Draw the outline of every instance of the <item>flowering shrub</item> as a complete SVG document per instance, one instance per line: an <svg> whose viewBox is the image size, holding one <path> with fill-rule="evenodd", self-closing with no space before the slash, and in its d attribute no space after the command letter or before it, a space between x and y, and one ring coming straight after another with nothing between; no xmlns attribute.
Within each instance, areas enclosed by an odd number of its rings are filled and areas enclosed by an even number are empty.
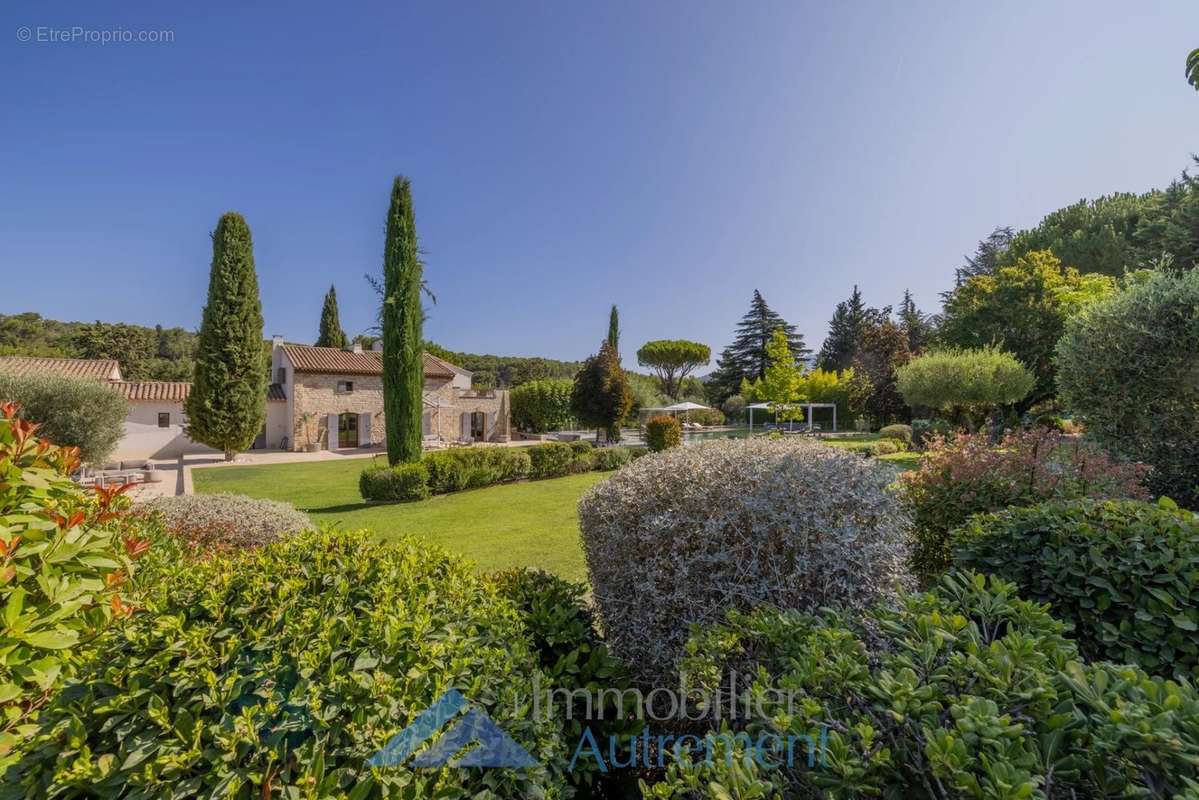
<svg viewBox="0 0 1199 800"><path fill-rule="evenodd" d="M837 604L857 611L881 597L889 597L906 584L908 518L896 499L885 490L889 474L855 456L816 443L743 438L669 450L634 462L590 490L578 503L583 545L599 619L610 646L646 684L670 678L691 624L713 619L729 607L745 610L764 603L784 608L812 609Z"/></svg>
<svg viewBox="0 0 1199 800"><path fill-rule="evenodd" d="M796 746L794 769L759 765L753 758L715 759L672 767L658 785L643 788L646 798L677 800L712 797L949 798L1070 800L1102 797L1193 798L1199 753L1199 697L1192 686L1152 678L1130 666L1079 663L1077 649L1045 607L1017 598L1014 585L962 572L944 579L935 592L903 598L896 609L876 608L862 624L830 612L818 617L764 608L747 614L731 612L724 623L702 630L690 641L684 665L695 687L711 692L730 671L739 675L741 706L752 716L744 726L750 741L811 736L820 765L807 769L804 745Z"/></svg>
<svg viewBox="0 0 1199 800"><path fill-rule="evenodd" d="M905 499L915 522L914 571L929 586L950 564L949 532L974 514L994 511L1011 506L1027 506L1050 499L1097 498L1148 498L1143 482L1148 469L1142 465L1117 461L1093 443L1066 438L1055 432L1039 429L1009 432L996 447L985 434L959 434L947 439L930 437L926 454L919 468L899 477Z"/></svg>
<svg viewBox="0 0 1199 800"><path fill-rule="evenodd" d="M912 419L912 444L917 449L924 449L931 437L947 437L953 430L953 426L949 421L939 418L932 419Z"/></svg>
<svg viewBox="0 0 1199 800"><path fill-rule="evenodd" d="M1073 622L1081 651L1086 657L1132 663L1154 674L1199 680L1199 522L1196 516L1163 499L1157 505L1136 501L1081 501L1055 502L974 517L954 533L955 564L998 575L1015 583L1023 597L1050 604L1055 615Z"/></svg>
<svg viewBox="0 0 1199 800"><path fill-rule="evenodd" d="M241 495L220 493L156 498L138 506L139 512L156 514L166 529L192 547L203 550L212 547L231 547L237 549L258 547L278 540L282 535L311 529L313 525L307 515L284 502L252 498Z"/></svg>
<svg viewBox="0 0 1199 800"><path fill-rule="evenodd" d="M682 440L681 425L677 417L665 415L652 417L645 423L645 441L650 451L658 452L678 446Z"/></svg>
<svg viewBox="0 0 1199 800"><path fill-rule="evenodd" d="M66 797L408 798L563 797L567 788L560 771L567 750L557 722L533 718L528 702L530 677L539 670L517 612L474 574L473 565L412 538L381 546L369 534L323 531L289 537L254 551L176 562L142 597L147 610L106 634L98 644L99 654L44 711L25 759L5 775L5 788L25 798ZM449 689L456 688L526 750L538 764L524 769L373 768L364 763Z"/></svg>
<svg viewBox="0 0 1199 800"><path fill-rule="evenodd" d="M36 425L17 417L13 403L0 405L0 606L3 610L0 644L0 770L11 761L14 746L27 736L33 716L67 677L73 674L81 658L80 643L101 631L112 619L127 616L132 608L121 598L120 589L132 572L132 561L142 554L149 544L119 525L128 501L120 496L126 487L106 489L91 497L68 477L79 463L76 449L56 447L35 435Z"/></svg>

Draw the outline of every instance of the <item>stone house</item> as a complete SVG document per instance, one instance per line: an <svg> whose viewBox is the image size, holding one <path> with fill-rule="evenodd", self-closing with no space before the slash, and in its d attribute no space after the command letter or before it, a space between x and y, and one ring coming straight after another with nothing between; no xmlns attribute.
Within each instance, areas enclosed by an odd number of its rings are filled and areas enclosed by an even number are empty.
<svg viewBox="0 0 1199 800"><path fill-rule="evenodd" d="M309 444L325 449L382 446L385 440L381 349L364 350L358 345L344 349L287 344L276 336L272 350L272 379L286 397L285 418L290 422L286 449L300 449ZM476 391L471 388L471 372L424 352L423 433L426 441L455 442L508 441L511 432L506 391ZM284 443L271 439L269 419L266 447L279 447Z"/></svg>
<svg viewBox="0 0 1199 800"><path fill-rule="evenodd" d="M276 336L272 348L272 382L268 387L265 425L252 448L299 450L310 441L324 450L379 446L385 442L381 352L353 348L344 350L285 344ZM192 388L189 382L124 381L118 361L0 356L0 370L17 374L59 374L101 381L126 398L128 409L123 435L111 457L115 461L176 459L181 455L218 452L187 437L184 403ZM506 391L477 392L471 389L471 373L425 352L424 365L423 431L427 442L507 441L511 434Z"/></svg>

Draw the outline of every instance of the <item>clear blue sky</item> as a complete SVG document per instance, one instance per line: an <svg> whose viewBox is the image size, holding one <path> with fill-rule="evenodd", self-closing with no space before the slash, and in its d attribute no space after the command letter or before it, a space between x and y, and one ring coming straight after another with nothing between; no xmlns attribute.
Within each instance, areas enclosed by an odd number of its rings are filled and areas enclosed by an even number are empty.
<svg viewBox="0 0 1199 800"><path fill-rule="evenodd" d="M411 176L429 281L437 296L425 335L454 350L572 358L587 356L605 335L608 304L620 304L626 359L647 338L687 337L724 347L755 286L817 346L834 305L859 282L870 304L897 303L905 286L931 311L963 256L996 225L1026 226L1077 198L1166 185L1199 149L1199 96L1183 80L1184 55L1199 44L1199 4L1193 0L1032 2L642 2L270 3L54 2L11 0L0 11L0 155L0 314L32 309L50 318L197 326L204 299L212 229L221 211L240 210L253 227L267 333L314 340L323 291L336 282L346 331L359 333L373 322L374 298L362 275L380 270L385 210L393 174ZM20 28L173 30L173 43L19 42Z"/></svg>

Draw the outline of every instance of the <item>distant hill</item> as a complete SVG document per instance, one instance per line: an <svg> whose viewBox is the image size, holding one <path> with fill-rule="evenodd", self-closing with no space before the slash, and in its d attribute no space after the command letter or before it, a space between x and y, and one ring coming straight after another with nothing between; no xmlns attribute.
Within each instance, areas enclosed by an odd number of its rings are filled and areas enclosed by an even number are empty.
<svg viewBox="0 0 1199 800"><path fill-rule="evenodd" d="M179 327L165 328L101 322L68 322L46 319L33 311L10 315L0 315L0 355L20 355L119 360L124 378L136 380L191 380L196 333Z"/></svg>
<svg viewBox="0 0 1199 800"><path fill-rule="evenodd" d="M476 388L510 388L532 380L547 378L573 378L583 364L577 361L563 361L538 357L501 356L485 354L481 355L451 351L432 342L426 342L425 349L429 352L474 373L473 381Z"/></svg>

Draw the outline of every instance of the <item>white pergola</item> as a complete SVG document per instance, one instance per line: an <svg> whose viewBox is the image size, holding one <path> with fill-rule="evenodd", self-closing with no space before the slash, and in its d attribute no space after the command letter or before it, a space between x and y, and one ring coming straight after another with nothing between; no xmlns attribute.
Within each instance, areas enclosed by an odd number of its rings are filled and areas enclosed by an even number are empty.
<svg viewBox="0 0 1199 800"><path fill-rule="evenodd" d="M806 426L809 431L813 431L813 409L820 408L832 408L832 432L837 432L836 404L828 403L796 403L794 404L787 404L785 408L802 408L806 409ZM752 432L753 424L753 413L755 409L761 410L764 409L769 410L772 404L766 403L754 403L746 407L749 412L749 426Z"/></svg>

